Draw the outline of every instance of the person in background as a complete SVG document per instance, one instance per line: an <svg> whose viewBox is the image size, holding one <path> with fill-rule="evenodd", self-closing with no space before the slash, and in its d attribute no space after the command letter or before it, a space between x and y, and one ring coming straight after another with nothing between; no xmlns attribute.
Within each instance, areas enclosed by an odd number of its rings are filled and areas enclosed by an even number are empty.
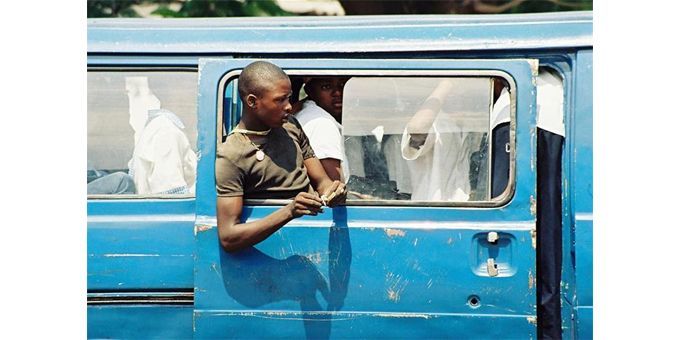
<svg viewBox="0 0 680 340"><path fill-rule="evenodd" d="M342 117L343 89L349 77L314 77L305 79L304 90L308 97L297 105L300 111L295 114L309 140L311 146L326 172L331 179L346 182L349 177L349 173L342 132Z"/></svg>
<svg viewBox="0 0 680 340"><path fill-rule="evenodd" d="M401 147L402 157L406 160L410 170L412 189L411 200L450 201L469 201L471 189L468 175L470 166L470 161L469 157L475 146L471 138L467 138L469 133L464 131L454 120L441 113L454 85L449 79L443 79L425 100L416 113L409 121L403 132Z"/></svg>

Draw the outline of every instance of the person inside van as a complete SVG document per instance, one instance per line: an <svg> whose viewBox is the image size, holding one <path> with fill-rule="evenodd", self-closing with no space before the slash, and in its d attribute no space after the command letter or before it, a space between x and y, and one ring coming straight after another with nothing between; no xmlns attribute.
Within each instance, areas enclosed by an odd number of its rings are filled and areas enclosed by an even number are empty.
<svg viewBox="0 0 680 340"><path fill-rule="evenodd" d="M453 83L448 79L443 79L425 100L416 113L409 121L403 132L401 144L402 157L407 161L411 176L412 191L411 200L445 201L469 201L471 192L469 177L470 160L469 156L478 145L461 128L455 120L447 119L445 115L440 114L449 95L453 88Z"/></svg>
<svg viewBox="0 0 680 340"><path fill-rule="evenodd" d="M342 116L343 88L349 77L314 77L305 79L304 90L307 95L306 99L295 105L299 110L295 115L309 139L312 148L315 154L320 161L329 177L334 180L345 182L349 177L347 158L342 133Z"/></svg>
<svg viewBox="0 0 680 340"><path fill-rule="evenodd" d="M216 155L215 174L217 197L217 220L219 240L224 250L232 252L252 246L264 240L293 219L306 215L318 215L324 205L331 207L343 202L346 196L344 183L329 178L311 146L299 122L291 115L292 107L289 101L292 92L290 79L277 65L264 61L256 61L244 68L239 78L238 87L239 96L244 104L242 117L237 125L228 135L225 142L218 146ZM246 223L241 222L243 199L293 199L291 203L258 220Z"/></svg>
<svg viewBox="0 0 680 340"><path fill-rule="evenodd" d="M144 76L125 77L125 90L128 98L129 108L129 124L134 132L134 147L132 156L128 164L128 173L116 172L97 179L87 184L87 194L137 194L141 195L158 194L193 194L195 190L195 185L197 158L184 131L185 127L180 118L173 112L167 109L161 108L161 102L149 85L149 78Z"/></svg>

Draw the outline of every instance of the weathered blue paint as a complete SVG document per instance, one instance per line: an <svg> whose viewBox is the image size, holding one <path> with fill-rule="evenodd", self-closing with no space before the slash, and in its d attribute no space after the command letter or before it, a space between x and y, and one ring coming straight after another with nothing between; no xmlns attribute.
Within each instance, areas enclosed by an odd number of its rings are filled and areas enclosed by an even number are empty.
<svg viewBox="0 0 680 340"><path fill-rule="evenodd" d="M577 333L578 338L592 338L593 276L593 139L592 123L593 117L592 97L593 93L592 80L592 50L578 51L577 57L576 82L574 110L575 119L572 128L574 143L572 167L571 189L573 193L572 208L574 221L575 247L574 252L575 256L576 300L575 307L577 308L579 317Z"/></svg>
<svg viewBox="0 0 680 340"><path fill-rule="evenodd" d="M285 18L287 17L168 20L164 21L132 19L88 19L88 52L93 53L281 53L367 52L496 50L505 49L557 48L591 46L592 26L592 12L572 12L513 15L511 20L502 15L465 15L328 17Z"/></svg>
<svg viewBox="0 0 680 340"><path fill-rule="evenodd" d="M287 70L300 69L435 70L503 70L517 81L516 180L514 196L508 204L500 208L480 209L445 207L371 207L347 206L328 210L319 216L303 218L290 223L255 248L236 254L226 254L219 245L214 219L216 195L214 181L201 182L197 188L197 212L199 219L195 273L195 324L197 337L207 337L231 331L235 321L243 329L258 328L261 336L279 336L281 320L291 329L288 335L312 338L361 334L395 337L423 334L433 337L459 333L441 327L447 323L468 324L470 328L459 332L475 338L501 334L493 329L469 334L470 329L484 329L489 322L524 326L505 329L504 336L519 337L535 336L535 327L527 320L535 318L535 254L531 232L536 226L531 202L536 196L536 175L531 156L535 146L531 126L535 126L535 90L533 65L525 60L337 60L312 60L274 59L274 63ZM248 59L202 59L200 66L199 128L204 139L198 141L202 155L214 154L218 94L215 90L222 76L253 61ZM279 207L250 206L245 209L243 220L263 218ZM207 178L214 178L214 157L201 157L198 170ZM487 258L496 258L500 274L491 278L486 270ZM335 327L331 319L344 318L345 313L365 316ZM414 314L433 320L431 324L411 316L399 319L400 328L388 327L402 314ZM501 239L496 247L485 240L488 231L500 231ZM467 300L474 295L479 299L479 306L471 307ZM386 326L378 328L364 328L369 324ZM327 318L323 323L316 322L317 317Z"/></svg>
<svg viewBox="0 0 680 340"><path fill-rule="evenodd" d="M193 277L192 266L195 245L193 241L194 215L194 198L184 199L146 200L142 199L104 200L88 200L88 282L88 291L109 290L143 290L189 288L193 288Z"/></svg>
<svg viewBox="0 0 680 340"><path fill-rule="evenodd" d="M287 264L300 278L317 271L329 287L326 296L317 291L311 300L302 283L284 294L252 294L244 288L225 287L223 266L231 256L219 250L215 233L214 180L215 111L219 73L237 64L226 59L248 57L274 59L288 69L302 68L437 69L501 69L522 75L517 83L527 83L526 73L501 59L539 59L541 65L555 68L564 76L566 132L564 162L564 223L563 312L564 338L592 338L592 13L474 16L219 19L207 20L88 20L88 66L117 68L186 67L201 69L199 92L199 200L88 200L88 291L130 291L153 296L153 291L196 290L195 306L113 305L88 307L88 337L149 338L288 336L299 338L309 335L340 337L511 337L525 338L535 336L535 298L528 270L535 258L527 247L534 218L530 211L535 175L530 165L536 149L533 138L535 94L518 91L517 188L512 201L503 207L489 209L432 207L346 207L344 213L330 210L320 216L298 219L257 247L262 254L251 258L253 267L265 265L275 269ZM484 277L478 263L488 249L479 245L480 233L493 230L513 238L512 251L498 254L501 267L511 269L495 278ZM263 217L277 207L247 207L243 215L251 219ZM468 306L466 292L476 292L481 304L475 310ZM297 294L306 297L303 302L283 297ZM328 316L329 301L332 306L342 305ZM248 267L226 272L236 276ZM428 289L425 273L434 278ZM396 283L390 296L388 282ZM291 284L290 278L273 283ZM247 333L235 333L233 329L247 329ZM211 292L222 298L209 300ZM428 296L437 297L430 303L424 300Z"/></svg>
<svg viewBox="0 0 680 340"><path fill-rule="evenodd" d="M90 339L175 339L187 339L192 338L192 318L193 306L136 305L113 305L99 306L88 306L87 311L88 324L86 336Z"/></svg>

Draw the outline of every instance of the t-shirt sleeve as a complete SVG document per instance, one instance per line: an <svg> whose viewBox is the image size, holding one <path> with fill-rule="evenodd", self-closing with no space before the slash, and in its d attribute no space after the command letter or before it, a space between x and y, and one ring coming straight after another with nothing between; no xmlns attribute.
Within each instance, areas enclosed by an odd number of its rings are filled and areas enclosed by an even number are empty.
<svg viewBox="0 0 680 340"><path fill-rule="evenodd" d="M316 157L314 151L311 146L308 138L298 120L293 117L289 117L289 121L295 126L294 132L297 137L300 149L301 149L303 160L310 158Z"/></svg>
<svg viewBox="0 0 680 340"><path fill-rule="evenodd" d="M317 158L321 159L332 158L342 161L343 159L342 144L343 140L339 130L333 122L327 119L313 119L305 124L303 127L304 132L307 136L310 144Z"/></svg>
<svg viewBox="0 0 680 340"><path fill-rule="evenodd" d="M245 176L244 172L223 154L224 150L218 151L215 163L215 175L217 196L222 197L226 197L243 196L245 180Z"/></svg>

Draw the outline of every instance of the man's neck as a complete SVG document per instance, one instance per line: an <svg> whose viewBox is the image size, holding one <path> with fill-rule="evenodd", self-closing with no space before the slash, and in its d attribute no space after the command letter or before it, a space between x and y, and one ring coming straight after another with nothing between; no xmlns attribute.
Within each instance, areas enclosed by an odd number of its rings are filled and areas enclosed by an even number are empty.
<svg viewBox="0 0 680 340"><path fill-rule="evenodd" d="M238 125L239 127L247 130L256 131L265 131L270 129L271 128L267 126L261 122L255 119L248 119L252 116L249 114L245 114L241 119Z"/></svg>

